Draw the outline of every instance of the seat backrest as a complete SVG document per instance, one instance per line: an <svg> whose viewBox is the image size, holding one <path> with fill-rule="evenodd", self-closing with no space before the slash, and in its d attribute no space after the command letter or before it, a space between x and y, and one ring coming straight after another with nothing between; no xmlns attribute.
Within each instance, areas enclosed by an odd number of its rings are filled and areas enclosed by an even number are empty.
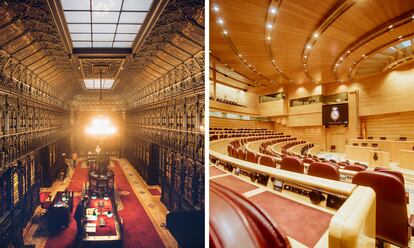
<svg viewBox="0 0 414 248"><path fill-rule="evenodd" d="M287 156L282 158L281 165L280 169L285 170L286 170L298 173L304 173L304 166L302 160L299 159L294 157Z"/></svg>
<svg viewBox="0 0 414 248"><path fill-rule="evenodd" d="M243 160L245 160L245 152L242 148L238 148L237 153L237 158Z"/></svg>
<svg viewBox="0 0 414 248"><path fill-rule="evenodd" d="M229 143L227 147L228 155L231 156L232 156L232 154L234 146L230 144Z"/></svg>
<svg viewBox="0 0 414 248"><path fill-rule="evenodd" d="M273 157L265 155L263 155L259 157L258 162L259 164L271 167L276 168L276 161Z"/></svg>
<svg viewBox="0 0 414 248"><path fill-rule="evenodd" d="M386 173L391 174L395 176L400 180L403 185L405 185L405 182L403 174L399 171L391 170L383 168L379 168L381 169L377 169L376 171Z"/></svg>
<svg viewBox="0 0 414 248"><path fill-rule="evenodd" d="M339 171L337 166L327 163L317 162L313 162L315 163L310 164L308 168L308 175L334 180L339 181L340 177Z"/></svg>
<svg viewBox="0 0 414 248"><path fill-rule="evenodd" d="M355 165L349 165L345 164L345 168L344 168L345 170L358 171L365 171L366 169L366 168L362 166L357 164Z"/></svg>
<svg viewBox="0 0 414 248"><path fill-rule="evenodd" d="M210 247L214 248L237 247L244 247L248 248L271 247L281 248L290 247L289 241L286 236L279 228L275 222L270 218L259 208L244 197L228 189L213 182L210 182L210 210L209 223L210 229L209 233Z"/></svg>
<svg viewBox="0 0 414 248"><path fill-rule="evenodd" d="M353 178L352 182L355 184L370 187L375 191L376 195L376 237L401 247L407 247L408 245L410 235L408 231L408 219L405 190L404 187L399 178L391 174L377 171L364 171L356 174Z"/></svg>
<svg viewBox="0 0 414 248"><path fill-rule="evenodd" d="M256 153L252 151L247 150L246 153L246 161L254 163L257 163L258 161L258 157Z"/></svg>
<svg viewBox="0 0 414 248"><path fill-rule="evenodd" d="M304 163L311 164L313 161L314 163L314 160L310 158L304 158L303 161Z"/></svg>

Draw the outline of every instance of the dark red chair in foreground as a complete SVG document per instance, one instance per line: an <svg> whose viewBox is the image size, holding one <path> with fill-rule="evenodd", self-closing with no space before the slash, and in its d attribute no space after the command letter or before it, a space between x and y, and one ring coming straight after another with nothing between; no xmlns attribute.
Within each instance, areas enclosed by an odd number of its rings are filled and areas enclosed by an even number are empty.
<svg viewBox="0 0 414 248"><path fill-rule="evenodd" d="M406 200L406 194L404 186L401 181L397 176L387 173L376 171L364 171L356 174L352 180L354 184L370 187L376 192L376 237L380 244L380 247L383 246L384 241L401 247L407 247L411 236L413 224L413 216L408 219Z"/></svg>
<svg viewBox="0 0 414 248"><path fill-rule="evenodd" d="M246 153L246 161L254 163L257 163L258 161L258 156L255 152L247 150Z"/></svg>
<svg viewBox="0 0 414 248"><path fill-rule="evenodd" d="M258 162L259 164L264 165L270 167L276 168L276 161L273 157L265 155L263 155L259 157Z"/></svg>
<svg viewBox="0 0 414 248"><path fill-rule="evenodd" d="M281 248L290 247L289 241L283 232L279 228L275 222L271 219L259 208L242 196L237 194L230 190L213 182L210 182L210 213L209 222L210 230L209 234L210 246L212 248L242 247L247 248L253 248L270 247Z"/></svg>
<svg viewBox="0 0 414 248"><path fill-rule="evenodd" d="M280 169L298 173L304 173L304 166L302 160L299 159L294 157L287 156L283 158L281 162L281 166Z"/></svg>
<svg viewBox="0 0 414 248"><path fill-rule="evenodd" d="M331 164L329 163L315 162L311 164L310 164L308 168L308 175L334 180L339 181L340 179L340 174L337 166Z"/></svg>
<svg viewBox="0 0 414 248"><path fill-rule="evenodd" d="M401 172L384 168L377 167L375 171L386 173L396 176L401 182L405 187L405 182L403 174ZM409 204L409 192L406 192L406 203Z"/></svg>

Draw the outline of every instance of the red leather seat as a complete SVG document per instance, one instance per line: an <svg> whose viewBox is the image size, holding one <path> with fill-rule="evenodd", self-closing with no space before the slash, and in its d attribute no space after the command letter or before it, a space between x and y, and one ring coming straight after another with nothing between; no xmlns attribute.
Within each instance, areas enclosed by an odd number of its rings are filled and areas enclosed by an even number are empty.
<svg viewBox="0 0 414 248"><path fill-rule="evenodd" d="M281 165L280 169L285 170L286 170L298 173L304 173L304 166L302 160L299 159L294 157L292 157L286 156L282 158Z"/></svg>
<svg viewBox="0 0 414 248"><path fill-rule="evenodd" d="M243 160L245 160L245 152L242 148L238 148L237 151L237 158Z"/></svg>
<svg viewBox="0 0 414 248"><path fill-rule="evenodd" d="M276 161L273 157L264 155L263 155L259 157L258 162L259 164L271 167L276 168Z"/></svg>
<svg viewBox="0 0 414 248"><path fill-rule="evenodd" d="M378 166L378 170L376 167L377 170L375 171L391 174L397 177L405 187L405 182L403 174L401 172L387 169L383 168L379 168ZM409 192L406 192L406 203L409 204Z"/></svg>
<svg viewBox="0 0 414 248"><path fill-rule="evenodd" d="M317 162L313 162L315 163L310 164L308 168L308 175L334 180L338 181L340 180L340 176L339 171L337 166L327 163Z"/></svg>
<svg viewBox="0 0 414 248"><path fill-rule="evenodd" d="M254 163L257 163L258 161L258 157L256 153L251 151L247 151L246 154L246 161Z"/></svg>
<svg viewBox="0 0 414 248"><path fill-rule="evenodd" d="M259 208L242 196L237 194L230 190L213 182L210 182L210 210L209 223L210 229L209 233L210 247L215 248L240 247L252 248L271 247L281 248L290 247L289 241L283 232L279 228L275 222L271 219Z"/></svg>
<svg viewBox="0 0 414 248"><path fill-rule="evenodd" d="M310 158L304 158L303 161L304 163L311 164L313 161L314 163L314 160Z"/></svg>
<svg viewBox="0 0 414 248"><path fill-rule="evenodd" d="M231 156L232 156L232 154L234 146L230 144L227 146L228 155Z"/></svg>
<svg viewBox="0 0 414 248"><path fill-rule="evenodd" d="M404 186L398 177L389 173L374 171L364 171L356 174L352 180L354 184L371 187L376 192L376 235L379 240L388 242L401 247L408 247L408 243L410 239L411 233L407 216L406 194Z"/></svg>
<svg viewBox="0 0 414 248"><path fill-rule="evenodd" d="M345 168L344 168L345 170L358 171L365 171L366 169L366 168L360 165L354 164L356 165L349 165L345 164Z"/></svg>

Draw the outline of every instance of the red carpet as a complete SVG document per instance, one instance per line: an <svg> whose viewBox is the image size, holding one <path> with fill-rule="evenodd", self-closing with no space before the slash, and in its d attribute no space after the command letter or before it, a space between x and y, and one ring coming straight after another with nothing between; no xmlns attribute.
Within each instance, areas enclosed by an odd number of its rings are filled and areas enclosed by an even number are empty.
<svg viewBox="0 0 414 248"><path fill-rule="evenodd" d="M124 219L124 228L123 232L124 238L123 247L128 248L142 247L145 248L152 248L165 247L150 219L134 193L126 178L118 161L114 161L115 167L110 169L115 172L115 183L118 191L128 191L130 194L120 196L122 202L124 206L124 210L117 212ZM45 247L48 248L66 248L75 247L76 223L73 218L68 228L63 230L57 230L56 233L50 234ZM80 193L82 189L82 186L87 179L88 169L84 168L81 168L81 162L79 162L76 168L68 189L72 191L79 192L78 196L74 200L74 210L80 199Z"/></svg>
<svg viewBox="0 0 414 248"><path fill-rule="evenodd" d="M161 194L161 192L156 188L152 188L154 189L148 189L151 195L154 196L160 196Z"/></svg>
<svg viewBox="0 0 414 248"><path fill-rule="evenodd" d="M283 230L285 234L291 237L305 245L311 247L315 246L315 245L326 231L327 231L332 215L328 213L319 210L299 203L277 195L268 191L252 196L248 199L266 211L276 222Z"/></svg>
<svg viewBox="0 0 414 248"><path fill-rule="evenodd" d="M210 176L211 177L219 175L227 174L226 173L219 169L213 166L209 166L209 170Z"/></svg>
<svg viewBox="0 0 414 248"><path fill-rule="evenodd" d="M145 248L152 248L165 247L155 228L146 212L135 195L117 160L114 160L115 167L111 168L115 174L115 182L118 191L127 191L131 193L127 195L122 194L120 197L125 209L118 212L124 221L124 243L123 247L128 248L142 247Z"/></svg>
<svg viewBox="0 0 414 248"><path fill-rule="evenodd" d="M45 192L40 192L40 195L39 196L40 202L45 202L51 194L51 192L47 191L43 191Z"/></svg>
<svg viewBox="0 0 414 248"><path fill-rule="evenodd" d="M211 179L210 180L215 182L232 190L239 194L242 194L247 192L258 188L257 186L253 185L242 180L233 175L229 175L221 177L217 178Z"/></svg>

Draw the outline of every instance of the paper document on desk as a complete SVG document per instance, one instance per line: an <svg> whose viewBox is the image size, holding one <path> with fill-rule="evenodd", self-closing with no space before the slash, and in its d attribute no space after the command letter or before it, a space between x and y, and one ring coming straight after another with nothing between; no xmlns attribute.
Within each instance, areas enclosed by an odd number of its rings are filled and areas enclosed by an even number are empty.
<svg viewBox="0 0 414 248"><path fill-rule="evenodd" d="M96 233L96 223L88 222L86 225L86 232L91 233Z"/></svg>

